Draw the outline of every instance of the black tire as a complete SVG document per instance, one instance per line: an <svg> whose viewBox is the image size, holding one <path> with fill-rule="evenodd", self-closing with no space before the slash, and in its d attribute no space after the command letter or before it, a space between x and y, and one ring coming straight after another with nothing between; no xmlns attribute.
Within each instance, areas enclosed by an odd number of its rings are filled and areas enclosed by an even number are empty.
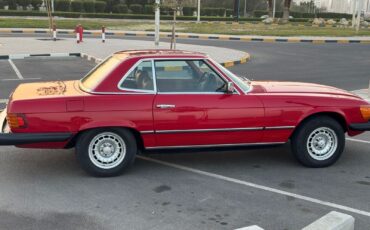
<svg viewBox="0 0 370 230"><path fill-rule="evenodd" d="M327 167L335 163L340 157L344 149L345 145L345 133L343 128L339 122L332 118L328 116L315 116L303 122L295 131L291 139L291 145L293 154L298 161L303 165L307 167L318 168L323 167ZM325 141L325 146L331 146L325 155L319 156L324 153L317 153L321 150L325 152L322 148L323 142L317 141L321 138L326 140L331 139L334 143L335 137L336 135L337 144L335 149L332 144L326 145L327 141ZM333 132L335 135L334 137Z"/></svg>
<svg viewBox="0 0 370 230"><path fill-rule="evenodd" d="M100 177L109 177L116 176L121 174L128 168L132 165L135 159L137 152L137 147L136 140L134 136L130 131L126 129L116 128L111 128L109 129L95 129L87 131L81 134L77 141L76 146L76 151L77 159L82 168L89 174L93 176ZM100 161L99 163L99 159L106 159L109 157L104 158L101 154L105 154L101 148L105 149L104 148L103 143L108 144L106 145L112 144L116 146L116 148L111 148L111 151L116 152L112 155L114 159L116 155L120 159L112 163L112 168L103 168L108 166L108 165L100 167L98 166L105 164ZM92 149L90 154L89 152L90 145L97 148L100 147L100 156L94 151ZM123 153L125 148L125 154L115 154L117 151ZM102 138L106 140L105 142L98 138ZM101 144L97 144L100 140ZM123 141L124 145L120 142Z"/></svg>

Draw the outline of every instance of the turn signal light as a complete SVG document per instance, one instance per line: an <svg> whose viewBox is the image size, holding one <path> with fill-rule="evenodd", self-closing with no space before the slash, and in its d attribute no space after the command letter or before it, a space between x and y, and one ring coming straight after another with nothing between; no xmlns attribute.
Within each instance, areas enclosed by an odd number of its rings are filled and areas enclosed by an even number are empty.
<svg viewBox="0 0 370 230"><path fill-rule="evenodd" d="M369 121L370 119L370 106L361 106L360 109L362 116L364 119Z"/></svg>
<svg viewBox="0 0 370 230"><path fill-rule="evenodd" d="M13 114L11 113L7 115L7 121L10 128L26 128L27 126L26 119L24 114Z"/></svg>

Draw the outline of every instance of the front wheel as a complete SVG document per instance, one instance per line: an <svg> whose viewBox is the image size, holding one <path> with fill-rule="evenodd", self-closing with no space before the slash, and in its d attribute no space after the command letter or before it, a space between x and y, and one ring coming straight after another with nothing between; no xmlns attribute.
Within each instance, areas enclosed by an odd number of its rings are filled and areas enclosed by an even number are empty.
<svg viewBox="0 0 370 230"><path fill-rule="evenodd" d="M343 128L337 121L330 117L326 116L318 116L308 120L301 124L295 132L291 139L292 151L298 161L305 166L317 168L320 167L326 167L335 163L340 157L344 149L345 143L345 137Z"/></svg>
<svg viewBox="0 0 370 230"><path fill-rule="evenodd" d="M88 173L94 176L105 177L112 176L116 176L120 174L132 164L135 158L137 151L137 147L135 138L130 131L123 129L114 128L110 129L96 129L87 131L81 135L76 144L77 159L83 169Z"/></svg>

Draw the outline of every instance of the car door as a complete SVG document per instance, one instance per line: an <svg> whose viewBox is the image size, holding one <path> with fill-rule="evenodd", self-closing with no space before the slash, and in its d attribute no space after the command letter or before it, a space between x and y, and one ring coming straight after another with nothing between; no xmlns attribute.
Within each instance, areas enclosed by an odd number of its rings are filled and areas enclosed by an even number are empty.
<svg viewBox="0 0 370 230"><path fill-rule="evenodd" d="M203 60L155 60L155 74L157 89L157 94L154 100L153 107L153 111L154 125L157 147L180 147L203 146L232 145L241 145L260 142L263 130L262 121L264 114L264 109L259 99L252 95L246 95L242 92L236 91L232 94L224 92L228 81L221 76L213 67Z"/></svg>

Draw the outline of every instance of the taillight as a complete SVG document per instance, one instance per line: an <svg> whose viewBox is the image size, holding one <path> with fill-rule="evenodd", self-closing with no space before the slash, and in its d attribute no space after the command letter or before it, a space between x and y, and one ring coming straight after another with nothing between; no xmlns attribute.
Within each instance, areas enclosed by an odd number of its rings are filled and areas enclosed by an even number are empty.
<svg viewBox="0 0 370 230"><path fill-rule="evenodd" d="M9 113L7 116L7 120L8 124L11 129L14 128L26 128L27 126L27 124L26 119L24 114L17 114Z"/></svg>
<svg viewBox="0 0 370 230"><path fill-rule="evenodd" d="M370 106L361 106L360 109L362 116L365 120L370 120Z"/></svg>

